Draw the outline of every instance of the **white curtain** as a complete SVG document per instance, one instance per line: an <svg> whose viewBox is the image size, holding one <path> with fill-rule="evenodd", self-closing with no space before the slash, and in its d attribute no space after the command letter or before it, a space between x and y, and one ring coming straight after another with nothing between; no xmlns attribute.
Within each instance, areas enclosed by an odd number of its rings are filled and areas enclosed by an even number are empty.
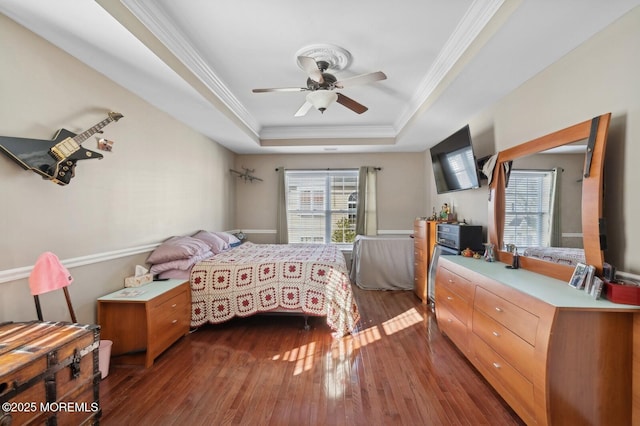
<svg viewBox="0 0 640 426"><path fill-rule="evenodd" d="M562 247L561 232L561 174L564 170L558 166L552 169L551 195L549 239L549 245L552 247Z"/></svg>
<svg viewBox="0 0 640 426"><path fill-rule="evenodd" d="M358 193L356 220L356 235L368 235L370 236L377 235L376 184L377 171L375 167L364 166L359 168Z"/></svg>
<svg viewBox="0 0 640 426"><path fill-rule="evenodd" d="M287 244L288 242L287 206L286 202L285 167L277 167L278 179L278 189L277 212L276 239L276 243L281 244Z"/></svg>

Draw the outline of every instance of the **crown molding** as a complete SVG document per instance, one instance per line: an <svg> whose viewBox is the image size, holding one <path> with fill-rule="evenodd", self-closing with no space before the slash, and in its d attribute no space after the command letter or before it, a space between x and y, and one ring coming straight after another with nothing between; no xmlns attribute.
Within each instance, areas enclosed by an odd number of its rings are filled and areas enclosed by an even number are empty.
<svg viewBox="0 0 640 426"><path fill-rule="evenodd" d="M392 126L278 127L262 127L235 96L195 49L190 44L188 39L175 25L158 3L151 0L120 0L123 5L179 60L242 122L261 140L278 139L316 138L368 138L397 137L399 133L420 110L437 96L437 90L450 75L455 66L505 2L505 0L474 0L432 65L408 106Z"/></svg>
<svg viewBox="0 0 640 426"><path fill-rule="evenodd" d="M443 83L454 67L488 24L506 0L474 0L462 19L441 50L416 92L408 107L395 122L395 128L403 129L411 119L430 99L436 93L436 89Z"/></svg>
<svg viewBox="0 0 640 426"><path fill-rule="evenodd" d="M172 20L157 3L151 0L121 0L122 4L163 44L213 93L223 102L226 107L231 111L258 137L260 126L246 108L233 94L215 72L191 45L187 37L173 24Z"/></svg>
<svg viewBox="0 0 640 426"><path fill-rule="evenodd" d="M393 126L334 126L330 127L320 126L301 126L291 127L293 126L281 127L263 127L260 136L261 140L278 139L301 139L346 138L396 138L397 132Z"/></svg>

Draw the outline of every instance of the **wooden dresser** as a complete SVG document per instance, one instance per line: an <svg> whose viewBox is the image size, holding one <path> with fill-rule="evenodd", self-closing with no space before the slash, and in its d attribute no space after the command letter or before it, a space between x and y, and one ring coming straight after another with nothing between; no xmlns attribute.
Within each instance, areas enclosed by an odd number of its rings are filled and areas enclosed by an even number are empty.
<svg viewBox="0 0 640 426"><path fill-rule="evenodd" d="M156 357L189 331L191 308L189 281L173 280L153 282L140 287L122 289L98 299L98 321L101 327L102 339L113 341L112 352L112 362L124 364L144 364L146 368L152 365Z"/></svg>
<svg viewBox="0 0 640 426"><path fill-rule="evenodd" d="M632 406L632 335L634 316L640 312L640 307L614 304L606 300L594 300L582 292L570 287L564 282L521 269L515 270L505 269L505 264L456 256L440 257L436 278L436 314L439 327L527 424L552 425L575 424L608 425L631 424Z"/></svg>
<svg viewBox="0 0 640 426"><path fill-rule="evenodd" d="M414 292L420 298L423 303L428 303L428 268L433 252L433 248L436 243L436 221L431 221L416 219L414 222L414 230L413 234L414 240Z"/></svg>

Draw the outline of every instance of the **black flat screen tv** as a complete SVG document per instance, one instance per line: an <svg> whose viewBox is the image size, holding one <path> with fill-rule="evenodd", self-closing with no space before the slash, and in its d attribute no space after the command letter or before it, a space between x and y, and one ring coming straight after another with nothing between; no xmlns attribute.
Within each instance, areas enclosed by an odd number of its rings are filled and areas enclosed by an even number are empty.
<svg viewBox="0 0 640 426"><path fill-rule="evenodd" d="M430 148L433 170L438 195L439 194L476 188L480 187L478 171L471 141L469 125L467 125L436 145Z"/></svg>

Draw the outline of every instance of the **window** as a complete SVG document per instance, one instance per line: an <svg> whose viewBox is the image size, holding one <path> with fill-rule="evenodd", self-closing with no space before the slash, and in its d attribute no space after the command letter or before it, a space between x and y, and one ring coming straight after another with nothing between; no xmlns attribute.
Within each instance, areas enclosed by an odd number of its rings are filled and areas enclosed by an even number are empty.
<svg viewBox="0 0 640 426"><path fill-rule="evenodd" d="M554 176L553 171L512 170L505 193L505 219L504 244L515 244L518 248L544 246L549 246L551 213L550 209L552 205Z"/></svg>
<svg viewBox="0 0 640 426"><path fill-rule="evenodd" d="M291 170L285 172L285 181L287 197L287 207L288 235L290 243L324 243L351 244L355 238L355 225L358 178L358 170L346 170L306 171Z"/></svg>

